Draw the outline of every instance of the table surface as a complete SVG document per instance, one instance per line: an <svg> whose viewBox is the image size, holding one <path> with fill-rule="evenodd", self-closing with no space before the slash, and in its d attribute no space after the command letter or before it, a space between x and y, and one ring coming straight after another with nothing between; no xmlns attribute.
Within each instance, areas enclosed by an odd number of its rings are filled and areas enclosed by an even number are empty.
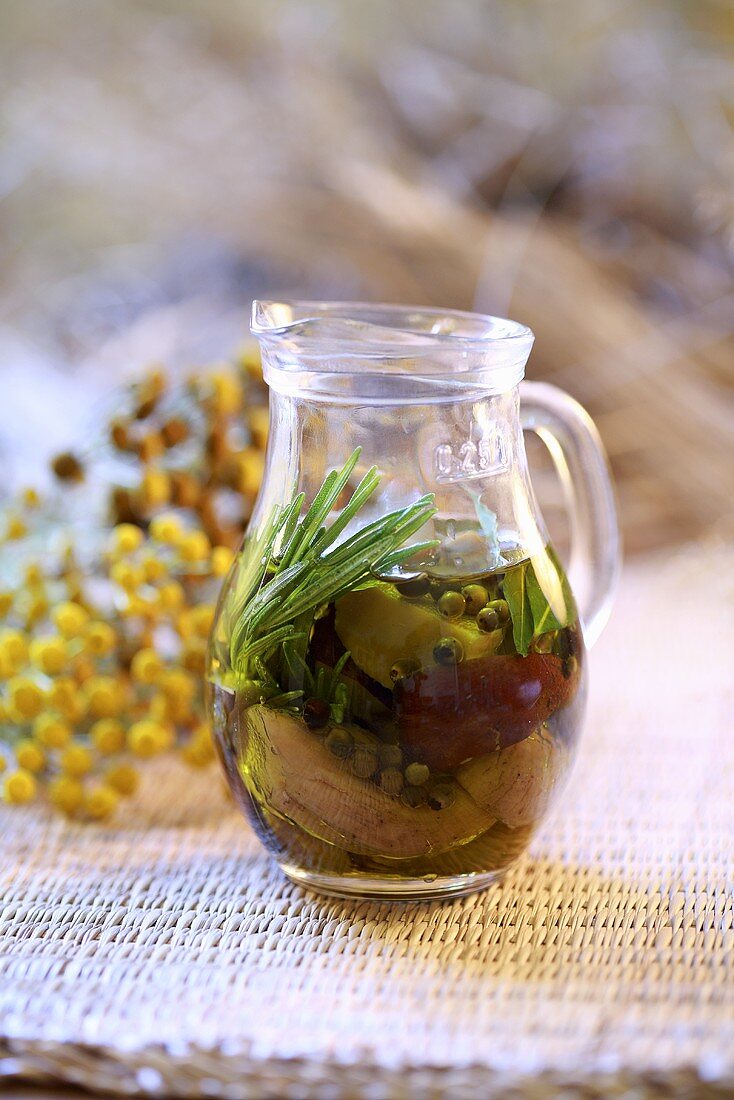
<svg viewBox="0 0 734 1100"><path fill-rule="evenodd" d="M158 763L121 819L105 827L76 826L31 810L3 810L0 825L0 1079L87 1085L91 1090L189 1096L491 1096L532 1083L533 1092L681 1095L734 1090L734 742L732 730L733 551L712 545L637 564L626 571L613 620L592 654L592 691L585 739L566 797L502 885L481 895L441 904L388 905L320 899L286 883L228 802L217 770L191 774L175 761Z"/></svg>

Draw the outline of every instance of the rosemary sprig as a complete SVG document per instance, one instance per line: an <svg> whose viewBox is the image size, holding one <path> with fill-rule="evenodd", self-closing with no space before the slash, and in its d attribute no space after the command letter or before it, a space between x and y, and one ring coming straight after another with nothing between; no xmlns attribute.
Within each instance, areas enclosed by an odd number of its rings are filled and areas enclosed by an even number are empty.
<svg viewBox="0 0 734 1100"><path fill-rule="evenodd" d="M436 545L432 539L408 546L403 544L435 514L433 495L425 495L406 508L393 511L368 524L339 543L338 538L359 513L380 482L376 466L365 474L336 518L328 526L325 522L345 488L362 452L357 447L340 471L330 471L302 519L298 518L306 498L301 493L285 506L274 510L254 544L245 555L249 562L235 590L231 615L230 658L234 670L246 674L252 660L267 658L280 644L290 670L304 666L305 640L317 609L350 591L377 583L377 575Z"/></svg>
<svg viewBox="0 0 734 1100"><path fill-rule="evenodd" d="M283 569L302 555L302 551L311 547L315 536L319 535L321 526L345 487L359 457L361 449L357 448L340 472L333 471L328 475L303 519L296 529L283 555L280 565ZM374 466L370 472L376 474Z"/></svg>

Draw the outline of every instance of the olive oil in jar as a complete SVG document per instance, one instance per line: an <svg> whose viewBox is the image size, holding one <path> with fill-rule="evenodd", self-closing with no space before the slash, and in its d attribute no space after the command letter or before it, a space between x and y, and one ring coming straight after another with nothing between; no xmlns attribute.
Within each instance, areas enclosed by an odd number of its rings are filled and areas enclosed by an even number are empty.
<svg viewBox="0 0 734 1100"><path fill-rule="evenodd" d="M575 607L562 571L551 550L541 555L468 580L423 575L396 583L386 580L343 595L318 610L300 661L280 651L267 660L272 682L249 682L233 692L219 691L225 760L260 835L285 866L343 878L346 893L375 877L402 880L501 873L526 846L530 835L565 782L582 717L585 692L584 648Z"/></svg>

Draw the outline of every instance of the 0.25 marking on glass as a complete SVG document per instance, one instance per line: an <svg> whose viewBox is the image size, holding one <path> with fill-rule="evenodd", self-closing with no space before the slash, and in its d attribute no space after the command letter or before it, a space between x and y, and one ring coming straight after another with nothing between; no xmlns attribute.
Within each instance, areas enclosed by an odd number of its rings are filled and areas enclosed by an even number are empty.
<svg viewBox="0 0 734 1100"><path fill-rule="evenodd" d="M480 478L506 469L508 462L507 446L503 435L497 431L477 442L468 440L456 446L446 443L439 444L434 451L434 471L436 479L440 484Z"/></svg>

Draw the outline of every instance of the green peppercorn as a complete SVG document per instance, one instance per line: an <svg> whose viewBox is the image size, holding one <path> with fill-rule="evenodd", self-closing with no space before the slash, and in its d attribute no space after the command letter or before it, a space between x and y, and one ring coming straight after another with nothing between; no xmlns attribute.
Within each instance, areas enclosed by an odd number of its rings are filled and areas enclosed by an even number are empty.
<svg viewBox="0 0 734 1100"><path fill-rule="evenodd" d="M425 788L416 786L405 786L401 792L400 797L402 803L411 808L416 808L426 803L427 799L427 792Z"/></svg>
<svg viewBox="0 0 734 1100"><path fill-rule="evenodd" d="M316 729L323 728L327 723L330 716L330 709L328 704L323 700L316 697L313 697L306 700L303 710L303 718L306 725L311 729Z"/></svg>
<svg viewBox="0 0 734 1100"><path fill-rule="evenodd" d="M475 616L485 607L489 599L489 595L487 590L483 585L476 583L465 586L462 591L465 601L465 610L468 615Z"/></svg>
<svg viewBox="0 0 734 1100"><path fill-rule="evenodd" d="M413 659L407 658L396 660L391 667L389 675L393 683L411 676L415 674L419 669L419 664Z"/></svg>
<svg viewBox="0 0 734 1100"><path fill-rule="evenodd" d="M391 795L399 795L404 785L403 773L397 768L391 767L383 770L380 774L379 780L382 790Z"/></svg>
<svg viewBox="0 0 734 1100"><path fill-rule="evenodd" d="M500 625L506 625L510 619L510 610L507 601L503 599L494 599L487 605L495 611L499 619Z"/></svg>
<svg viewBox="0 0 734 1100"><path fill-rule="evenodd" d="M238 690L238 697L241 709L258 704L266 697L265 684L261 681L248 679L240 683Z"/></svg>
<svg viewBox="0 0 734 1100"><path fill-rule="evenodd" d="M352 735L346 728L335 726L329 733L325 740L325 745L333 755L341 759L345 759L350 756L354 748L354 740Z"/></svg>
<svg viewBox="0 0 734 1100"><path fill-rule="evenodd" d="M562 668L563 674L566 679L571 678L578 670L578 661L576 657L571 655L564 659Z"/></svg>
<svg viewBox="0 0 734 1100"><path fill-rule="evenodd" d="M447 783L437 783L432 786L428 792L428 804L430 808L438 811L446 808L452 805L455 800L455 792L451 786Z"/></svg>
<svg viewBox="0 0 734 1100"><path fill-rule="evenodd" d="M397 768L401 767L403 755L400 746L396 744L381 744L378 749L378 757L381 768Z"/></svg>
<svg viewBox="0 0 734 1100"><path fill-rule="evenodd" d="M480 630L487 633L491 633L499 628L500 622L497 613L491 605L484 608L477 614L476 619L477 624Z"/></svg>
<svg viewBox="0 0 734 1100"><path fill-rule="evenodd" d="M428 578L424 573L414 578L408 580L397 582L396 587L400 595L410 599L423 597L428 593L430 585Z"/></svg>
<svg viewBox="0 0 734 1100"><path fill-rule="evenodd" d="M365 746L358 745L355 749L352 759L351 765L354 775L360 778L367 779L374 775L377 768L377 754L372 749Z"/></svg>
<svg viewBox="0 0 734 1100"><path fill-rule="evenodd" d="M450 620L454 620L458 619L464 614L465 608L465 598L461 593L453 591L446 591L439 599L437 605L439 613L444 617Z"/></svg>
<svg viewBox="0 0 734 1100"><path fill-rule="evenodd" d="M414 762L408 765L405 770L405 778L408 784L416 786L424 785L430 777L430 770L426 764Z"/></svg>
<svg viewBox="0 0 734 1100"><path fill-rule="evenodd" d="M436 663L447 666L459 664L463 658L463 648L458 640L452 637L446 637L439 640L433 650L433 656Z"/></svg>

